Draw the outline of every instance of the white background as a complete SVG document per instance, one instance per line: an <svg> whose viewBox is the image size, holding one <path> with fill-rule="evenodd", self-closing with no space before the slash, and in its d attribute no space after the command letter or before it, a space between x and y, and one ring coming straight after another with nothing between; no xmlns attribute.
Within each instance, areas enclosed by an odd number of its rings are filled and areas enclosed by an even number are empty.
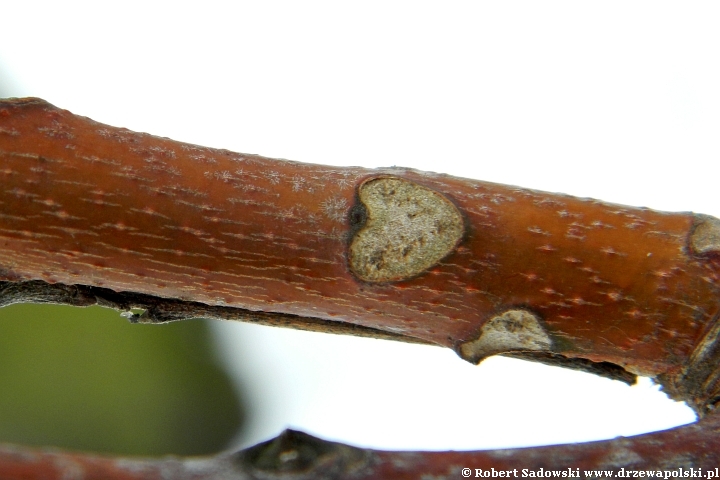
<svg viewBox="0 0 720 480"><path fill-rule="evenodd" d="M672 211L691 210L720 216L718 180L720 149L720 8L716 2L607 1L481 2L320 2L316 1L196 2L191 8L182 2L60 2L0 1L0 96L39 96L58 106L103 122L194 143L268 156L335 165L389 166L398 165ZM250 427L231 448L256 442L290 427L358 445L395 449L470 449L582 441L639 433L693 421L693 414L685 406L669 401L648 379L633 387L571 371L494 357L478 367L465 363L450 350L224 323L217 330L228 363L254 400Z"/></svg>

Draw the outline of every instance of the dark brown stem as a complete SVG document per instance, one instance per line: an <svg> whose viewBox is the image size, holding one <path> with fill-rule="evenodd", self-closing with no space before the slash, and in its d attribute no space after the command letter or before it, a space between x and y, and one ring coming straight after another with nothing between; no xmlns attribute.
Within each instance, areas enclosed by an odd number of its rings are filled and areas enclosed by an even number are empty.
<svg viewBox="0 0 720 480"><path fill-rule="evenodd" d="M694 475L704 479L709 472L717 474L720 463L720 450L716 447L720 432L720 417L712 415L696 424L657 433L599 442L519 449L464 452L390 452L361 449L319 439L300 432L286 431L276 438L240 452L220 454L214 457L190 459L167 458L161 459L137 459L113 458L67 452L38 450L13 446L0 446L0 478L7 480L38 478L53 480L72 478L87 480L158 480L168 478L175 480L254 480L417 479L422 478L443 479L482 478L498 471L509 472L508 478L553 476L552 472L565 472L565 478L587 478L610 477L604 472L636 472L653 470L656 477L680 471L680 477ZM470 474L463 475L463 469L470 469Z"/></svg>

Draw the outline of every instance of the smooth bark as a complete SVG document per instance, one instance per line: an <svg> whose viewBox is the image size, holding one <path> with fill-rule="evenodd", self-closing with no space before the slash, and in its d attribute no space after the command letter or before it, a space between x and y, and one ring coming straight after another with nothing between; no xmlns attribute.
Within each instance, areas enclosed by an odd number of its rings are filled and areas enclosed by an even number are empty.
<svg viewBox="0 0 720 480"><path fill-rule="evenodd" d="M433 344L454 349L464 359L476 363L490 355L505 354L573 367L631 382L636 374L654 377L673 398L687 401L702 416L712 411L720 395L718 331L720 310L720 220L705 215L662 212L399 168L371 170L305 164L196 146L104 125L55 107L40 99L0 99L0 306L18 302L50 302L77 305L101 304L124 310L143 308L134 321L159 322L195 317L224 318ZM697 426L677 432L698 432L716 439L714 419L709 431ZM600 447L552 447L580 453L598 451ZM698 458L713 458L702 441L694 452Z"/></svg>

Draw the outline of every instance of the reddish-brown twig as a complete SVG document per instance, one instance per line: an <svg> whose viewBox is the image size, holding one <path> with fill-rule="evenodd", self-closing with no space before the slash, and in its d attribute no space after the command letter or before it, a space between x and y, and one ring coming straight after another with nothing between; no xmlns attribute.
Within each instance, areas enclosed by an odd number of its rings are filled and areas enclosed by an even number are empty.
<svg viewBox="0 0 720 480"><path fill-rule="evenodd" d="M637 373L656 378L673 398L688 401L701 416L713 410L720 394L718 334L720 305L720 220L703 215L667 213L404 169L337 168L271 159L195 146L103 125L57 108L39 99L0 100L0 305L21 301L50 302L84 305L99 303L124 309L135 307L147 309L136 321L159 322L198 316L227 318L436 344L455 349L462 358L475 363L493 354L512 355L579 368L630 382ZM711 458L705 443L693 450L698 458ZM593 447L561 447L591 455ZM714 425L703 438L714 437Z"/></svg>

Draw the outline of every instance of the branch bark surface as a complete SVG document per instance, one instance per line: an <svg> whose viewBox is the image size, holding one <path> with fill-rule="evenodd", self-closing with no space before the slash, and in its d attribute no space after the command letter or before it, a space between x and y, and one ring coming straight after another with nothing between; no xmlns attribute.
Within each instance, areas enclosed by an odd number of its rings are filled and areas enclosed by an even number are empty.
<svg viewBox="0 0 720 480"><path fill-rule="evenodd" d="M0 305L30 301L146 309L135 321L160 322L199 316L233 319L428 343L452 348L471 363L495 354L506 354L579 368L629 381L638 373L656 378L673 398L688 401L701 416L712 410L720 397L718 329L720 309L720 220L692 213L668 213L399 168L373 170L305 164L196 146L104 125L55 107L40 99L0 99Z"/></svg>

